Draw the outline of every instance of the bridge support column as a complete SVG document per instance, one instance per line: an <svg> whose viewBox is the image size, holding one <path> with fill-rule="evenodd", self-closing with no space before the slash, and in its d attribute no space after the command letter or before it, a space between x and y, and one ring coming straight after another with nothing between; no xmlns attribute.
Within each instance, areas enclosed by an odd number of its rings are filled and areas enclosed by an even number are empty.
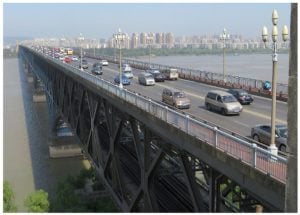
<svg viewBox="0 0 300 215"><path fill-rule="evenodd" d="M51 101L48 95L47 97L48 109L49 121L48 136L49 154L51 158L71 157L78 156L82 156L82 151L80 147L79 142L75 135L73 133L70 127L67 126L67 124L60 115Z"/></svg>
<svg viewBox="0 0 300 215"><path fill-rule="evenodd" d="M222 175L215 170L211 168L210 170L209 185L209 212L220 212L220 205L221 201L220 196L220 179Z"/></svg>
<svg viewBox="0 0 300 215"><path fill-rule="evenodd" d="M34 86L33 93L33 101L36 102L46 102L46 99L44 87L41 81L35 76L33 76L33 88Z"/></svg>

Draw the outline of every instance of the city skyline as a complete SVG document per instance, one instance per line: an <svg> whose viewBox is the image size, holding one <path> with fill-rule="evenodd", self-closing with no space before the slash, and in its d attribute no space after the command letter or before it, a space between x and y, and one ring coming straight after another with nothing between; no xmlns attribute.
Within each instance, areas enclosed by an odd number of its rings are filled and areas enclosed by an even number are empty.
<svg viewBox="0 0 300 215"><path fill-rule="evenodd" d="M42 37L46 38L57 37L75 37L82 33L88 38L103 38L107 39L120 28L125 32L131 35L136 32L173 32L175 37L199 35L207 35L219 34L226 28L229 34L241 35L245 38L251 38L260 37L262 26L266 25L271 33L271 20L272 10L277 9L279 16L279 26L280 32L283 25L290 26L290 4L286 3L242 3L147 3L51 3L46 3L42 4L32 3L3 3L3 18L3 37L10 37L20 36L27 37Z"/></svg>

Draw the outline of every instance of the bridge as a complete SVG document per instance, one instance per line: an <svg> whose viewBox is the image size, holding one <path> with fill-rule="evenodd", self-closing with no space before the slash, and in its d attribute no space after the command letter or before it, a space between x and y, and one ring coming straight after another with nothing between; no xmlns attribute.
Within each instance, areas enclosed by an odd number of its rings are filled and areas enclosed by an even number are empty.
<svg viewBox="0 0 300 215"><path fill-rule="evenodd" d="M173 109L163 104L145 90L128 88L121 89L107 79L95 76L91 73L81 71L77 65L64 63L29 46L19 46L19 55L24 64L25 69L33 74L36 83L43 85L48 106L52 117L52 128L56 127L57 119L61 118L68 123L78 138L82 149L105 183L122 211L136 212L252 212L260 208L268 212L280 212L284 210L287 161L283 155L273 155L267 150L244 136L246 131L243 136L216 125L209 120L203 120L204 114L199 115L194 112L184 112ZM116 74L117 66L112 66L116 68L105 71L108 75ZM228 120L237 121L232 116ZM231 124L225 121L225 125Z"/></svg>

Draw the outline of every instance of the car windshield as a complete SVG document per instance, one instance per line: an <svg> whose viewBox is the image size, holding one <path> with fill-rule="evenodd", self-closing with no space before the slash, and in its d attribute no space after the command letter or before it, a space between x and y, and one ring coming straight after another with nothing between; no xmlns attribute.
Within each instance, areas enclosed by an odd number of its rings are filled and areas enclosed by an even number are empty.
<svg viewBox="0 0 300 215"><path fill-rule="evenodd" d="M236 102L237 101L236 98L230 95L226 96L223 96L222 99L223 102L226 103Z"/></svg>
<svg viewBox="0 0 300 215"><path fill-rule="evenodd" d="M154 77L150 74L148 74L144 76L146 77L144 78L152 78Z"/></svg>
<svg viewBox="0 0 300 215"><path fill-rule="evenodd" d="M281 137L287 138L288 132L286 127L279 127L278 129L277 127L279 134L277 134Z"/></svg>
<svg viewBox="0 0 300 215"><path fill-rule="evenodd" d="M186 95L182 92L175 92L174 95L176 98L184 98L185 96Z"/></svg>
<svg viewBox="0 0 300 215"><path fill-rule="evenodd" d="M239 92L240 96L244 96L248 95L248 93L244 91L241 91Z"/></svg>

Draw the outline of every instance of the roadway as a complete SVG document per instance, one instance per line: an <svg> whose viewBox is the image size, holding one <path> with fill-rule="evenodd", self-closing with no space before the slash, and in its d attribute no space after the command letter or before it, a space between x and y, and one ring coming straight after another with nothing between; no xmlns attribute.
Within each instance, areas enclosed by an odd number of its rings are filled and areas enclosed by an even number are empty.
<svg viewBox="0 0 300 215"><path fill-rule="evenodd" d="M222 89L217 87L207 85L191 81L180 79L176 81L168 81L156 83L155 86L143 86L138 83L137 75L142 71L134 68L132 72L134 76L129 86L124 86L124 88L137 92L154 100L161 102L161 95L164 87L182 89L191 100L191 108L182 110L188 114L204 120L243 136L249 136L251 132L251 128L258 124L270 124L271 120L271 108L272 104L271 99L254 96L254 102L250 105L243 105L243 110L240 115L230 116L225 116L217 112L208 111L205 107L204 102L205 97L208 91L215 89ZM119 74L119 70L118 65L109 63L109 66L103 66L103 73L100 77L106 80L113 82L114 77ZM287 113L288 107L286 102L277 101L277 116L276 123L283 124L287 124ZM82 71L90 73L93 63L98 60L93 59L88 59L89 69ZM78 68L80 60L79 61L70 63L74 66Z"/></svg>

